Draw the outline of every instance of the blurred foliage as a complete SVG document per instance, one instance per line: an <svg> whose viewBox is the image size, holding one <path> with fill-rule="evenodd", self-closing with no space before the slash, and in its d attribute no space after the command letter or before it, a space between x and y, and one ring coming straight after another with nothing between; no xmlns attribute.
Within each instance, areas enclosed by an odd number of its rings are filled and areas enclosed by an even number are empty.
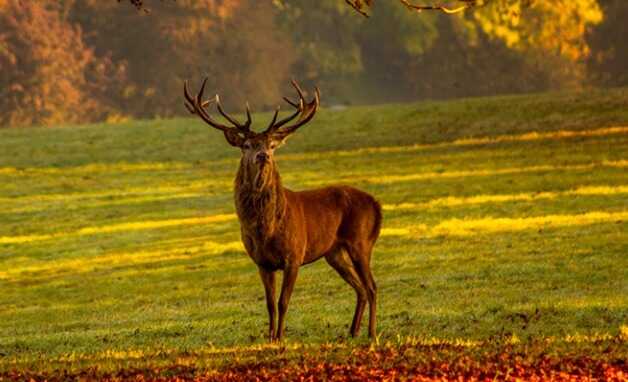
<svg viewBox="0 0 628 382"><path fill-rule="evenodd" d="M279 87L287 78L292 59L281 57L290 51L291 40L280 35L274 24L274 16L277 11L270 3L255 4L253 0L220 1L216 0L162 2L151 4L151 14L136 14L121 6L96 0L75 1L73 13L75 22L95 32L86 38L90 45L103 54L110 52L116 61L125 62L129 68L129 80L119 97L119 111L139 117L171 116L184 111L180 97L183 79L201 80L204 76L209 77L208 88L222 94L227 105L243 105L247 98L251 97L252 105L266 106L268 102L279 98Z"/></svg>
<svg viewBox="0 0 628 382"><path fill-rule="evenodd" d="M511 0L489 1L485 0L486 4L476 12L471 14L477 25L483 29L487 34L501 39L510 47L524 50L531 49L537 49L549 52L554 52L571 60L577 60L589 54L589 49L584 38L587 27L600 23L604 17L596 0L555 0L550 2L529 0Z"/></svg>
<svg viewBox="0 0 628 382"><path fill-rule="evenodd" d="M605 22L600 25L587 35L587 41L591 48L592 53L589 58L587 63L592 82L598 86L624 86L628 85L628 51L626 44L626 36L628 36L628 25L625 20L628 20L628 1L622 0L605 0L601 2L602 9L605 16Z"/></svg>
<svg viewBox="0 0 628 382"><path fill-rule="evenodd" d="M65 22L58 11L46 7L39 2L22 2L18 0L0 0L0 125L54 124L64 122L77 122L100 117L106 106L90 93L99 93L99 86L104 86L104 76L107 71L107 62L96 58L92 49L85 45L81 28Z"/></svg>
<svg viewBox="0 0 628 382"><path fill-rule="evenodd" d="M14 126L138 118L168 117L185 113L180 97L182 80L187 79L197 83L208 76L208 96L220 92L229 110L241 110L248 99L256 109L269 109L288 91L290 77L298 78L308 88L315 83L322 88L324 104L370 103L541 91L552 89L581 89L590 85L611 86L627 84L625 49L620 49L626 32L623 20L628 8L623 0L558 0L550 3L536 0L478 0L472 9L451 16L442 12L415 12L398 1L360 1L362 9L368 9L371 18L364 18L344 1L277 0L261 2L250 0L105 1L93 0L71 0L27 2L0 0L0 63L2 87L1 126Z"/></svg>
<svg viewBox="0 0 628 382"><path fill-rule="evenodd" d="M485 5L476 12L470 14L473 21L471 28L480 28L490 37L502 40L506 46L520 52L549 75L552 87L577 86L581 83L585 75L583 61L591 52L586 40L586 34L589 29L603 20L603 14L597 0L556 0L552 1L518 0L501 0L493 1L485 0Z"/></svg>

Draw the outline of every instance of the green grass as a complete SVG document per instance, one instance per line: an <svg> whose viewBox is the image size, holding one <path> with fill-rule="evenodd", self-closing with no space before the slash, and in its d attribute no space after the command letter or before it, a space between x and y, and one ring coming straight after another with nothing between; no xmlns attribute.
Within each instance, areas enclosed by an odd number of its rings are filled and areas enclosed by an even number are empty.
<svg viewBox="0 0 628 382"><path fill-rule="evenodd" d="M505 338L522 341L617 336L628 328L628 88L579 94L552 94L353 108L337 112L324 109L277 154L284 185L296 189L341 182L351 184L374 194L386 207L383 234L374 252L373 269L379 288L379 342L408 338L475 341ZM262 287L254 265L239 247L239 223L229 217L201 225L197 219L234 212L232 186L238 155L217 132L190 118L40 129L0 130L0 368L49 367L51 360L83 357L97 364L105 354L183 353L263 343L267 319ZM301 269L288 314L288 342L310 344L345 343L355 301L354 292L322 261ZM493 138L508 135L512 138L462 142L466 138ZM159 228L150 223L184 219ZM260 126L269 118L268 114L254 115ZM542 135L523 140L532 131Z"/></svg>

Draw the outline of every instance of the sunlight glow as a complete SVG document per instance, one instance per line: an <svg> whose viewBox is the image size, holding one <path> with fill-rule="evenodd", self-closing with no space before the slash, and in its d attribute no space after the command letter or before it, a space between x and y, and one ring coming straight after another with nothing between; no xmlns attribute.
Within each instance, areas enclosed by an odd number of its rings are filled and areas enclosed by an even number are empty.
<svg viewBox="0 0 628 382"><path fill-rule="evenodd" d="M487 203L499 203L517 201L533 201L543 199L554 199L565 196L613 195L624 194L628 193L628 185L626 186L588 186L561 192L549 192L487 195L479 195L467 197L448 197L433 199L423 203L411 203L389 204L383 205L383 209L391 211L400 210L409 210L460 206L465 205L471 205Z"/></svg>
<svg viewBox="0 0 628 382"><path fill-rule="evenodd" d="M445 178L456 178L480 176L494 176L512 174L551 171L562 171L585 170L591 169L602 166L607 167L623 168L628 167L628 160L620 160L618 161L606 161L594 163L567 165L541 165L525 167L519 167L492 169L464 170L460 171L428 172L410 174L390 175L384 175L345 177L338 180L342 182L363 182L373 184L388 184L421 180ZM326 184L329 180L316 180L305 183L312 186Z"/></svg>
<svg viewBox="0 0 628 382"><path fill-rule="evenodd" d="M446 220L432 227L422 224L405 227L384 228L381 232L381 237L407 237L411 238L449 236L464 236L536 229L586 225L608 222L616 222L628 219L628 211L616 212L606 212L596 211L581 214L569 215L551 215L522 218L509 218L455 219ZM56 258L53 262L22 267L16 266L0 272L0 278L10 278L22 273L45 271L49 273L71 271L88 271L99 266L111 266L121 264L137 264L178 259L188 259L198 254L219 254L229 251L244 251L241 241L223 243L205 241L203 245L155 250L109 254L104 256L77 258L64 260ZM120 224L102 227L92 227L77 231L75 235L168 227L176 225L199 224L235 220L235 215L226 214L199 218ZM50 234L49 236L31 236L32 240L43 240L56 237Z"/></svg>
<svg viewBox="0 0 628 382"><path fill-rule="evenodd" d="M114 190L103 192L95 192L68 194L35 195L12 198L0 198L0 205L7 205L2 208L4 212L15 213L41 210L42 206L36 204L57 202L62 203L79 201L92 198L107 198L108 200L90 202L84 206L91 207L159 201L182 198L202 197L211 193L202 191L211 188L226 191L232 184L231 180L212 179L211 181L199 181L190 183L185 186L156 186ZM547 171L563 171L592 169L599 166L619 168L628 168L628 160L617 160L594 163L571 165L546 165L497 169L433 172L398 175L358 176L341 178L340 181L361 181L373 184L386 184L430 179L467 177L476 176L490 176ZM484 202L497 202L556 198L548 193L539 193L528 199L527 194L482 196L465 198L449 198L437 199L428 203L414 204L405 203L397 205L389 205L384 208L390 210L437 207L437 205L448 206L483 203L482 198L489 198ZM596 187L582 188L568 195L585 195L625 193L623 187L606 190ZM311 186L327 185L330 179L318 179L304 182ZM4 239L0 237L0 245ZM109 200L114 197L119 199Z"/></svg>
<svg viewBox="0 0 628 382"><path fill-rule="evenodd" d="M139 198L147 198L147 200L165 200L169 198L182 198L181 194L186 197L207 196L212 194L211 190L218 190L222 191L230 188L233 183L232 179L226 179L214 178L210 180L204 180L189 182L184 186L177 186L153 184L149 186L110 189L106 191L89 192L58 194L45 194L22 196L10 198L4 197L0 197L0 205L3 205L2 210L8 212L23 212L37 210L42 208L36 204L45 203L59 203L82 202L87 199L97 199L102 198L107 200L93 203L98 205L117 204L115 203L124 204L117 199L124 198L132 199Z"/></svg>
<svg viewBox="0 0 628 382"><path fill-rule="evenodd" d="M604 212L591 212L579 215L553 215L525 218L488 218L472 220L454 219L442 222L436 226L431 228L421 224L410 227L384 227L381 232L382 236L433 236L446 235L463 236L481 232L487 233L530 229L545 226L563 226L592 224L600 222L626 219L627 212L608 213ZM92 227L87 227L71 232L17 236L0 237L0 244L18 244L76 236L155 229L189 225L198 225L234 221L238 218L233 214L220 214L194 218L173 219L123 223ZM408 210L426 208L450 207L470 204L533 200L540 199L550 199L562 196L585 195L611 195L628 193L628 186L590 186L563 192L548 192L536 194L488 195L481 195L463 198L454 197L440 198L423 203L406 203L394 205L383 205L384 210ZM625 166L628 161L623 161Z"/></svg>
<svg viewBox="0 0 628 382"><path fill-rule="evenodd" d="M408 227L406 233L400 231L382 232L382 236L404 236L413 238L447 236L470 236L480 234L488 234L536 229L578 226L609 222L620 222L628 219L628 211L612 212L593 211L581 214L567 215L550 215L522 218L494 218L490 217L479 219L454 219L446 220L432 227L428 227L424 224Z"/></svg>
<svg viewBox="0 0 628 382"><path fill-rule="evenodd" d="M117 173L122 172L154 171L173 170L178 170L187 169L192 167L189 163L181 162L161 162L137 163L119 162L117 163L93 163L81 166L67 167L36 167L22 168L8 167L0 168L0 175L26 175L26 176L39 174L60 175L94 174L96 173L113 172Z"/></svg>
<svg viewBox="0 0 628 382"><path fill-rule="evenodd" d="M73 232L65 233L64 232L45 235L32 235L9 237L0 237L0 244L14 244L53 239L71 236L78 236L107 233L123 232L164 228L186 225L197 225L221 222L233 221L237 217L233 214L220 214L203 217L176 219L158 220L124 223L93 227L86 227Z"/></svg>
<svg viewBox="0 0 628 382"><path fill-rule="evenodd" d="M360 156L365 154L384 153L398 153L420 151L429 149L442 148L461 146L474 146L507 142L523 142L545 140L556 140L569 138L586 137L592 137L623 134L628 133L628 127L615 127L578 131L564 130L544 133L532 132L515 135L504 135L493 137L484 137L460 139L449 142L436 143L432 144L418 144L406 146L395 146L369 147L350 150L340 150L309 153L281 155L281 160L301 160L321 158L354 156Z"/></svg>
<svg viewBox="0 0 628 382"><path fill-rule="evenodd" d="M101 267L109 269L118 266L136 265L177 260L187 260L198 256L209 255L217 255L232 251L243 251L244 247L240 241L222 243L211 241L204 241L202 245L164 248L157 250L142 250L130 252L112 253L100 256L63 259L64 258L24 266L16 265L0 271L0 279L15 281L30 277L39 272L45 272L44 277L53 276L59 273L80 273L89 272Z"/></svg>
<svg viewBox="0 0 628 382"><path fill-rule="evenodd" d="M77 231L72 235L88 235L93 234L140 230L163 228L184 225L194 225L230 221L235 219L235 214L221 214L217 215L195 218L173 219L123 223L97 227L87 227Z"/></svg>
<svg viewBox="0 0 628 382"><path fill-rule="evenodd" d="M93 199L89 195L83 194L79 194L72 198L60 198L55 201L39 203L25 203L25 199L30 197L20 198L18 206L10 207L4 210L4 212L13 213L20 213L37 211L49 209L57 202L59 208L66 210L74 210L88 208L95 208L109 206L147 203L180 199L185 199L207 197L212 194L207 192L185 193L175 193L169 194L125 196L114 199L104 198L106 200L94 200L86 201L84 200L79 203L74 203L68 205L72 200L83 199ZM6 202L6 199L0 198L0 202ZM11 203L14 205L17 203Z"/></svg>

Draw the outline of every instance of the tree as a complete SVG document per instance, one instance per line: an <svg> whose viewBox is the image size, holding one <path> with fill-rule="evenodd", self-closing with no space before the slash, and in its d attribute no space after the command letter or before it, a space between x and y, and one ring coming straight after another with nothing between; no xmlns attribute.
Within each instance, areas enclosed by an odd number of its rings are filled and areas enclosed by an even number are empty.
<svg viewBox="0 0 628 382"><path fill-rule="evenodd" d="M184 80L200 81L203 77L208 76L208 90L222 93L224 103L231 109L241 110L248 99L252 106L262 107L281 99L282 84L289 84L290 70L294 55L290 38L279 33L273 24L277 10L270 2L257 3L252 0L185 0L153 2L150 6L151 14L132 13L113 2L103 2L99 0L84 0L76 2L72 12L72 20L85 28L96 32L87 37L87 41L100 54L110 54L115 62L126 62L128 69L128 79L117 101L119 110L124 114L136 117L169 116L180 114L185 110L180 100L181 87Z"/></svg>
<svg viewBox="0 0 628 382"><path fill-rule="evenodd" d="M587 36L587 42L591 48L592 52L587 62L589 73L591 83L598 86L628 86L628 49L625 49L625 41L628 34L628 25L625 20L628 20L628 2L624 0L607 0L601 3L605 17L605 22L590 30Z"/></svg>
<svg viewBox="0 0 628 382"><path fill-rule="evenodd" d="M60 17L59 13L39 2L22 2L18 0L1 0L0 5L0 111L0 124L4 126L11 125L52 124L64 122L82 122L101 118L106 108L90 95L99 86L98 76L104 69L92 50L85 46L81 29L64 22Z"/></svg>

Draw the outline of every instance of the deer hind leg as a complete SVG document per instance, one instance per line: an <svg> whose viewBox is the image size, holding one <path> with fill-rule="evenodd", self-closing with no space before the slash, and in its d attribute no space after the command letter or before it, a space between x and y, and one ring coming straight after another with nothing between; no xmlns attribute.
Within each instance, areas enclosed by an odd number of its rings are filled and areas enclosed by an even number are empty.
<svg viewBox="0 0 628 382"><path fill-rule="evenodd" d="M367 297L369 305L369 338L376 338L376 311L377 287L370 268L371 246L348 246L347 248L354 265L362 284L366 287Z"/></svg>
<svg viewBox="0 0 628 382"><path fill-rule="evenodd" d="M265 290L266 301L269 318L269 341L272 342L275 340L276 336L275 321L276 323L276 313L275 290L275 272L266 270L260 267L259 271Z"/></svg>
<svg viewBox="0 0 628 382"><path fill-rule="evenodd" d="M353 287L357 295L357 301L354 315L350 330L350 334L353 338L358 335L367 300L367 292L359 277L352 261L347 252L343 249L338 250L328 254L325 257L327 261L340 275L347 283Z"/></svg>

